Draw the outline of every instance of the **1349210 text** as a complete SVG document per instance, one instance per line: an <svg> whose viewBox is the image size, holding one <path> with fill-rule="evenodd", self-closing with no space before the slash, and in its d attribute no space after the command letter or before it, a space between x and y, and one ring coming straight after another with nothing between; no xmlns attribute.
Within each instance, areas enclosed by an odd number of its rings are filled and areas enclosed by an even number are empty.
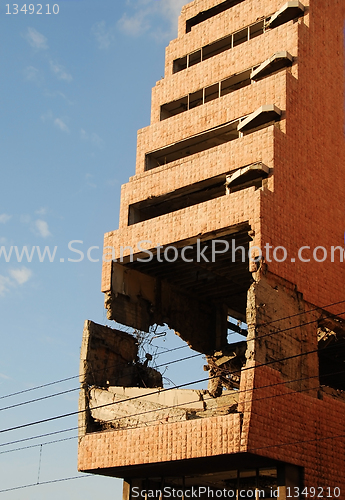
<svg viewBox="0 0 345 500"><path fill-rule="evenodd" d="M51 15L51 14L56 15L59 13L59 5L57 4L26 4L18 5L20 4L6 4L6 15L30 14L29 15L35 14L42 15L42 14Z"/></svg>
<svg viewBox="0 0 345 500"><path fill-rule="evenodd" d="M339 487L329 488L331 487L306 487L302 489L298 487L286 487L286 498L300 498L301 496L304 498L314 498L316 499L321 498L326 499L324 498L335 499L340 498L341 494L341 491Z"/></svg>

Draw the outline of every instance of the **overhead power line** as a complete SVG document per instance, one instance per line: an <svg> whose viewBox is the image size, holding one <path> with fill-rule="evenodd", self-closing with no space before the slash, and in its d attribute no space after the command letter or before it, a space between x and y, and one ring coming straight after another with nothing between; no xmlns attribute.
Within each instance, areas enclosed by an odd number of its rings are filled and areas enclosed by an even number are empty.
<svg viewBox="0 0 345 500"><path fill-rule="evenodd" d="M73 389L56 393L32 400L27 401L19 403L6 407L0 408L0 411L9 409L21 406L27 404L32 403L71 392L78 390L80 388L75 388ZM314 323L318 321L318 318L309 322L300 323L300 324L273 332L257 337L253 340L266 338L274 335L295 329L299 327L306 326ZM172 361L164 363L155 367L158 368L169 365L186 360L205 355L202 353L198 353L198 354ZM57 384L63 381L71 380L75 378L79 378L79 374L77 376L43 385L37 387L37 389L51 385ZM0 399L16 395L36 389L32 388L27 390L1 397ZM161 354L163 354L188 347L188 345L182 346L165 351ZM299 313L281 319L281 320L290 318L298 316L306 313ZM336 315L329 313L330 316L339 316L345 314L345 311ZM270 323L266 323L261 325L257 325L257 329L258 328L266 325ZM319 309L319 308L310 310L306 312L311 312ZM97 370L98 371L104 371L104 368ZM332 304L334 305L341 303L345 301L340 301L342 302ZM272 322L281 321L279 320L273 320ZM109 370L112 367L108 367Z"/></svg>
<svg viewBox="0 0 345 500"><path fill-rule="evenodd" d="M0 434L3 433L49 422L85 413L88 409L84 409L59 415L36 421L23 424L9 428L0 430ZM239 370L236 370L232 372L227 372L228 375L232 375L242 373L245 371L252 370L255 368L259 368L263 366L269 366L280 362L318 353L320 349L314 349L314 350L289 356L257 365L254 367L245 367ZM178 388L187 387L191 385L207 381L213 378L219 378L218 374L213 377L209 377L186 383L177 385L176 387L168 388L164 388L151 393L152 395L159 394ZM95 407L94 409L99 409L118 404L120 402L112 402ZM140 399L146 396L144 395L139 395L126 399L127 402ZM323 351L334 347L330 345L322 349Z"/></svg>
<svg viewBox="0 0 345 500"><path fill-rule="evenodd" d="M288 446L293 446L297 445L314 443L319 442L330 440L336 440L345 438L345 434L338 435L334 435L320 438L316 438L307 440L302 440L292 441L288 443L284 443L268 445L260 447L255 447L248 449L248 452L255 452L260 451L265 449L276 448L282 448ZM44 482L37 483L4 489L0 491L2 493L34 487L63 482L79 479L90 477L95 477L95 474L85 474L87 475L78 476L67 478L52 480Z"/></svg>
<svg viewBox="0 0 345 500"><path fill-rule="evenodd" d="M302 382L313 379L318 378L318 375L307 377L294 379L258 387L237 391L236 394L239 395L248 392L256 391L260 390L298 382ZM250 402L263 401L261 400L274 399L280 397L289 396L292 394L298 394L316 390L320 388L320 383L316 386L288 392L284 394L278 394L257 398L252 398ZM67 438L64 438L47 442L4 451L0 453L0 455L24 450L34 448L41 446L54 444L78 438L78 435ZM133 418L158 411L157 408L138 413L130 415L126 415L125 419ZM167 407L167 409L172 409L191 404L199 402L201 400L192 400L194 401L185 402ZM146 422L141 425L131 426L130 429L134 429L146 427L148 423L157 422L159 419L154 419ZM52 434L63 433L68 431L77 430L83 430L86 426L80 426L74 428L58 431ZM344 374L345 370L327 373L326 376ZM50 436L51 434L44 434L46 435L37 436L33 438L28 438L28 440L38 438ZM111 422L115 422L124 418L123 416L114 418ZM224 408L228 408L229 405L217 406L218 410ZM229 395L227 394L223 394L216 399L218 400ZM0 446L15 444L16 442L1 444ZM250 410L243 410L242 413L251 412L251 408ZM163 411L166 408L162 408Z"/></svg>
<svg viewBox="0 0 345 500"><path fill-rule="evenodd" d="M320 310L345 303L345 300L340 300L342 301L332 303L322 307L318 307L280 318L257 325L255 326L258 328L282 321ZM76 375L74 376L65 378L58 380L20 391L11 394L7 394L4 396L0 396L0 400L3 399L15 396L36 390L41 389L79 378L80 375ZM302 323L298 325L291 327L287 329L281 330L264 335L260 336L260 338L268 337L284 331L292 330L301 326L305 326L316 322L319 320L314 320L307 323ZM184 345L163 351L158 355L165 354L182 349L189 347L188 345ZM331 316L342 316L345 312L345 311L337 314L327 313ZM18 405L13 405L5 408L0 408L0 411L4 409L14 408L14 407ZM165 366L173 363L169 362L157 366ZM55 393L46 397L53 397L61 393ZM22 404L28 404L26 401ZM39 397L37 401L41 400ZM18 406L22 405L21 404L20 402ZM98 371L104 371L102 369ZM34 403L37 400L33 400ZM41 399L45 399L44 397Z"/></svg>
<svg viewBox="0 0 345 500"><path fill-rule="evenodd" d="M38 398L31 400L26 401L12 405L5 407L0 408L0 411L2 411L19 407L24 405L33 403L48 399L54 397L67 394L81 389L78 387L76 388L75 388L56 393L48 395Z"/></svg>
<svg viewBox="0 0 345 500"><path fill-rule="evenodd" d="M48 383L40 385L30 388L9 394L1 396L0 395L0 400L7 398L12 397L26 393L36 390L59 384L65 382L77 379L81 376L79 374L74 376L62 379ZM162 351L163 352L157 354L161 355L164 354L189 347L187 344L186 345ZM105 369L101 369L97 371L102 371Z"/></svg>
<svg viewBox="0 0 345 500"><path fill-rule="evenodd" d="M79 378L79 374L71 377L65 378L55 381L30 388L9 394L0 396L0 400L6 398L15 396L36 390L65 382ZM345 303L345 300L340 301L336 302L320 307L316 307L312 309L291 315L283 317L264 323L257 325L257 329L258 328L272 324L276 322L281 321L313 312L331 307L339 304ZM158 353L159 355L164 354L171 352L189 347L188 345L185 345L163 351L160 353ZM334 316L342 316L345 312L341 313L335 314L328 313ZM305 325L301 324L291 328L293 329ZM268 335L272 335L279 332L285 330L281 330Z"/></svg>
<svg viewBox="0 0 345 500"><path fill-rule="evenodd" d="M88 474L86 475L78 476L60 479L57 479L43 482L30 484L11 488L0 490L0 493L3 493L18 490L25 489L27 488L41 486L51 484L64 482L79 479L83 479L89 477L96 477L92 474Z"/></svg>
<svg viewBox="0 0 345 500"><path fill-rule="evenodd" d="M0 411L11 409L18 407L20 407L27 404L38 402L44 400L54 397L62 395L79 390L80 390L80 386L72 389L52 394L31 400L26 401L12 405L6 407L0 408ZM184 361L192 359L197 357L204 356L204 354L200 353L194 355L164 363L160 365L157 365L156 368L164 367L175 363ZM103 372L104 369L99 370ZM111 368L110 366L109 369Z"/></svg>

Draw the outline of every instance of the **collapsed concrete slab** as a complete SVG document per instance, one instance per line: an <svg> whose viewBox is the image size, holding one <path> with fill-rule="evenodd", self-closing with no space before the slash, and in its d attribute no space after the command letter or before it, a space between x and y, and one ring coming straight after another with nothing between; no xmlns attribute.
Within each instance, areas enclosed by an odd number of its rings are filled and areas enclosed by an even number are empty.
<svg viewBox="0 0 345 500"><path fill-rule="evenodd" d="M232 413L236 412L238 400L238 391L226 391L216 403L206 390L158 390L135 388L110 387L106 389L91 387L88 394L88 400L91 418L100 425L102 429L114 429L135 428L141 425L151 426L159 424L163 424Z"/></svg>
<svg viewBox="0 0 345 500"><path fill-rule="evenodd" d="M138 340L131 334L96 324L91 321L85 321L81 354L80 375L82 387L80 398L80 426L84 433L110 429L135 428L139 425L152 425L182 421L232 413L237 411L238 391L231 389L239 385L226 382L225 370L230 371L230 363L237 359L236 349L244 359L245 347L236 346L231 352L231 356L224 357L223 353L217 352L209 361L210 375L210 390L163 389L162 375L152 367L148 366L150 355L143 364L138 357ZM218 365L222 371L219 384L220 390L212 391L212 379L219 380L212 376ZM230 390L223 391L223 386Z"/></svg>

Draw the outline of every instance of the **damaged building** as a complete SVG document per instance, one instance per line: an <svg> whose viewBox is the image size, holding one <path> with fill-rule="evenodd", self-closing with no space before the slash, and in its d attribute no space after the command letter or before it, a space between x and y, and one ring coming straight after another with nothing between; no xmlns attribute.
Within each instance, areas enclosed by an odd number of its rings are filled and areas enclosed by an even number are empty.
<svg viewBox="0 0 345 500"><path fill-rule="evenodd" d="M166 49L165 77L153 88L151 124L138 132L136 174L122 187L119 229L105 234L102 285L108 318L117 323L112 328L85 321L80 364L79 471L124 478L123 500L133 500L133 489L144 491L172 486L187 490L191 486L235 492L233 498L272 498L272 491L281 499L306 497L314 487L321 497L345 498L345 272L343 235L345 230L344 37L345 3L341 0L195 0L183 7L179 20L178 37ZM207 389L165 388L162 375L150 356L140 357L138 337L116 328L118 323L139 332L149 332L154 325L166 325L192 349L205 357L204 376L209 378ZM231 343L230 328L241 340Z"/></svg>

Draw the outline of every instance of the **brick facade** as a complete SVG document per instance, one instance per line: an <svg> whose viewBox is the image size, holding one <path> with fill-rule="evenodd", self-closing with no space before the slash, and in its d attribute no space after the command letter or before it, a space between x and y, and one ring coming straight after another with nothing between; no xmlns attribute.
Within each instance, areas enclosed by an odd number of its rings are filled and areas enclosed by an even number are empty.
<svg viewBox="0 0 345 500"><path fill-rule="evenodd" d="M308 0L288 2L281 0L243 1L195 0L183 8L179 20L178 37L166 49L165 77L157 83L152 92L151 124L138 132L136 174L122 187L119 229L105 234L104 244L107 261L103 263L102 285L110 318L139 329L145 324L166 323L198 350L196 335L182 328L178 312L171 312L169 301L181 308L179 293L197 319L198 307L214 324L214 329L208 330L214 344L207 356L224 347L224 332L215 320L222 307L246 317L248 328L246 360L242 367L237 413L172 423L157 422L154 427L81 433L79 446L79 469L126 478L163 477L173 467L177 475L198 470L197 461L202 459L202 471L216 471L222 456L231 469L244 457L251 465L285 463L303 470L300 481L305 487L342 488L341 498L345 498L345 444L343 426L345 419L345 384L332 381L327 389L320 382L323 368L329 361L318 353L323 332L333 332L338 351L344 353L345 265L339 260L345 228L344 57L344 35L345 3L341 0ZM258 265L247 261L248 277L242 267L240 280L250 278L243 292L235 270L226 276L226 261L220 282L226 291L206 294L190 281L195 269L180 262L172 279L150 265L130 263L130 247L134 248L134 261L142 255L136 244L146 239L145 248L154 252L157 245L182 247L200 240L205 241L233 235L250 235L249 247L285 247L288 257L284 262L263 257ZM270 71L257 81L251 80L223 92L227 79L260 65L276 54L286 52L294 59ZM243 133L236 132L246 118L265 105L275 105L281 114L277 119L263 116ZM257 178L244 173L243 187L218 193L219 185L228 183L239 169L259 164ZM233 46L198 61L199 53L210 54L210 44L230 36ZM231 289L226 280L237 283L242 298L232 308ZM137 293L125 270L122 286L117 284L120 264L137 279ZM114 248L117 260L123 247L124 262L115 264L109 258L109 247ZM272 18L283 6L282 23L270 26ZM263 32L251 37L251 26L263 21ZM313 249L322 246L328 251L327 259L321 262L322 250L312 256ZM248 27L248 41L236 42L240 31ZM219 89L217 97L207 102L207 88ZM208 265L209 280L219 274L219 269ZM176 60L189 61L190 67L177 70ZM184 290L178 283L183 272L189 280ZM146 276L153 291L146 291L142 276ZM331 247L340 247L335 252L335 262L331 261ZM162 108L172 110L170 118L162 115ZM337 358L336 370L345 361ZM304 260L297 258L302 246ZM207 189L216 192L207 199ZM338 380L345 380L340 370ZM246 306L241 305L247 293Z"/></svg>

